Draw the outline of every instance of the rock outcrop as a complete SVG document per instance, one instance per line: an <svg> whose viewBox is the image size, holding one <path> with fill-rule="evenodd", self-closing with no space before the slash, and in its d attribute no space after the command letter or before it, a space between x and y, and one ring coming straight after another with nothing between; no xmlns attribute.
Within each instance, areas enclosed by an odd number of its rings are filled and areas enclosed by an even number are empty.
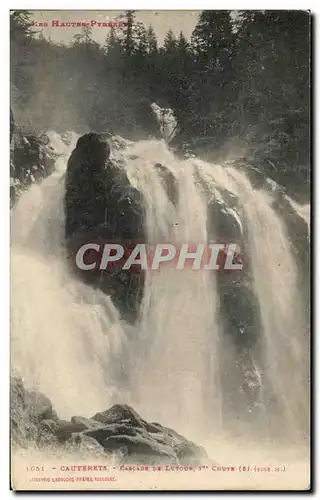
<svg viewBox="0 0 320 500"><path fill-rule="evenodd" d="M74 257L81 245L91 243L119 243L130 246L132 241L144 240L144 220L145 214L142 196L138 190L132 187L124 169L119 167L116 162L110 160L110 149L108 143L101 135L91 133L83 136L78 140L76 147L69 158L66 177L65 208L66 219L65 226L65 232L70 254ZM89 272L85 271L81 273L83 279L92 285L100 288L110 294L116 306L127 320L132 320L138 312L142 293L143 276L132 276L131 272L117 268L112 272L103 272L98 269Z"/></svg>
<svg viewBox="0 0 320 500"><path fill-rule="evenodd" d="M57 156L49 144L49 139L45 133L39 136L31 135L24 135L15 123L12 111L10 109L10 196L11 204L13 205L22 191L33 183L38 182L52 173L54 169L55 161Z"/></svg>
<svg viewBox="0 0 320 500"><path fill-rule="evenodd" d="M134 144L118 136L108 138L113 150L120 151L110 161L110 149L107 140L101 134L89 133L80 138L68 162L66 181L65 204L66 223L65 232L70 254L73 261L78 250L82 245L90 243L100 244L107 243L120 243L128 249L132 248L132 243L145 242L145 201L142 194L130 184L126 171L125 161L121 156L121 150ZM131 322L137 317L143 293L144 273L135 274L131 271L124 271L118 267L111 271L106 272L96 269L80 273L82 278L88 283L110 294L114 303L125 319ZM208 232L211 237L211 227L217 229L222 241L241 243L243 238L241 221L234 208L237 200L231 199L230 193L223 193L220 203L218 198L208 194ZM176 207L179 201L179 188L177 180L170 170L160 163L155 162L154 166L162 182L171 203ZM95 258L99 265L102 256L98 254ZM216 241L216 233L211 238ZM227 197L228 206L223 198ZM134 155L133 160L138 159Z"/></svg>
<svg viewBox="0 0 320 500"><path fill-rule="evenodd" d="M140 238L143 234L143 222L144 212L140 192L131 186L125 172L117 167L115 163L110 161L110 149L108 143L101 135L91 133L80 137L74 150L69 159L67 169L65 202L66 220L66 237L68 238L77 233L89 231L104 224L108 238Z"/></svg>
<svg viewBox="0 0 320 500"><path fill-rule="evenodd" d="M131 407L125 404L114 405L106 411L98 413L89 418L78 416L72 417L70 421L61 420L53 409L50 400L40 393L27 391L24 387L21 379L16 377L11 379L11 428L12 446L17 447L23 447L34 446L40 449L56 448L62 451L88 455L92 457L100 456L117 458L124 464L140 464L199 465L204 461L208 462L208 458L204 449L185 438L173 430L156 423L150 423L141 418Z"/></svg>

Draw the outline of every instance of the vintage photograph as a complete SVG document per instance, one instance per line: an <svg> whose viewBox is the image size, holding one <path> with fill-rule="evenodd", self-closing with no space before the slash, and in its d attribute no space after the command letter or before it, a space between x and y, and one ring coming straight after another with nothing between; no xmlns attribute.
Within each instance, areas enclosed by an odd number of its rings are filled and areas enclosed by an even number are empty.
<svg viewBox="0 0 320 500"><path fill-rule="evenodd" d="M311 77L311 12L306 10L104 10L10 10L10 391L11 489L19 491L125 491L310 490L310 387L311 381L310 305Z"/></svg>

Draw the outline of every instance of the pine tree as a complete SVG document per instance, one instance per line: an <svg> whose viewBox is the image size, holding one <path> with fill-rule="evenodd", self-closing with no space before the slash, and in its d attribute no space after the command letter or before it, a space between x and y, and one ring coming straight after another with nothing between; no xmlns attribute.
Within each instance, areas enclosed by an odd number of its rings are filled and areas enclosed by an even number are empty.
<svg viewBox="0 0 320 500"><path fill-rule="evenodd" d="M148 51L148 44L147 31L143 23L136 23L134 31L135 37L137 41L137 52L141 55L139 56L143 56L147 55Z"/></svg>
<svg viewBox="0 0 320 500"><path fill-rule="evenodd" d="M177 46L177 42L173 33L172 29L170 29L167 33L164 39L164 45L163 45L166 55L169 55L174 54Z"/></svg>
<svg viewBox="0 0 320 500"><path fill-rule="evenodd" d="M189 43L188 43L186 38L183 32L181 30L180 32L177 44L177 49L179 53L185 54L189 51L190 47Z"/></svg>
<svg viewBox="0 0 320 500"><path fill-rule="evenodd" d="M125 53L128 57L129 56L133 53L135 46L133 34L133 27L135 19L134 12L136 11L132 10L127 10L125 13L126 24L125 33L125 42L124 40Z"/></svg>
<svg viewBox="0 0 320 500"><path fill-rule="evenodd" d="M310 35L309 25L310 21L309 13L300 11L274 11L250 12L241 12L237 24L237 35L235 65L239 109L241 113L239 117L239 126L244 134L248 133L248 122L252 127L252 140L257 144L252 155L253 161L260 169L276 178L281 183L288 184L288 176L298 185L302 183L307 185L309 178L309 71ZM299 168L292 168L295 164Z"/></svg>
<svg viewBox="0 0 320 500"><path fill-rule="evenodd" d="M172 30L167 33L162 47L157 48L157 38L151 25L146 29L142 23L136 22L134 11L126 11L121 17L127 24L121 28L111 28L103 50L92 40L90 27L83 29L70 45L55 44L37 33L33 26L31 14L27 11L13 11L10 16L11 48L11 84L17 91L13 111L19 122L21 115L38 129L70 126L81 133L84 127L103 130L138 138L145 131L150 134L152 124L149 118L150 102L154 101L165 107L172 107L179 122L180 140L213 137L217 148L235 135L244 139L251 156L247 164L254 163L267 174L286 185L295 184L295 190L307 189L309 176L310 92L309 59L310 53L310 14L302 11L239 11L235 17L224 11L206 11L201 13L190 43L181 31L176 40ZM38 83L46 73L45 90L39 89ZM57 100L62 103L57 114L56 109ZM19 101L19 112L14 108Z"/></svg>
<svg viewBox="0 0 320 500"><path fill-rule="evenodd" d="M217 138L227 135L230 127L227 123L227 118L230 113L232 94L229 88L232 77L230 70L234 39L233 26L229 11L204 11L199 15L199 20L193 32L191 40L192 46L195 53L194 67L190 84L191 101L190 106L193 110L194 116L194 122L193 131L197 130L199 135L213 136Z"/></svg>
<svg viewBox="0 0 320 500"><path fill-rule="evenodd" d="M148 54L155 54L157 51L157 40L155 32L152 26L150 24L147 33L147 34Z"/></svg>
<svg viewBox="0 0 320 500"><path fill-rule="evenodd" d="M28 11L13 11L10 15L10 58L11 62L10 67L11 85L17 89L21 97L21 104L24 108L28 100L32 95L34 87L35 69L37 62L34 50L30 47L35 47L35 40L34 36L37 32L33 27L33 23L31 20L31 13Z"/></svg>
<svg viewBox="0 0 320 500"><path fill-rule="evenodd" d="M198 57L203 58L208 61L211 65L222 64L226 57L232 52L233 38L233 27L230 15L230 11L210 11L208 10L201 13L197 24L192 34L192 43L196 52Z"/></svg>
<svg viewBox="0 0 320 500"><path fill-rule="evenodd" d="M107 59L108 63L119 67L121 57L122 47L121 42L118 37L116 31L114 27L110 27L110 32L106 40L106 47Z"/></svg>

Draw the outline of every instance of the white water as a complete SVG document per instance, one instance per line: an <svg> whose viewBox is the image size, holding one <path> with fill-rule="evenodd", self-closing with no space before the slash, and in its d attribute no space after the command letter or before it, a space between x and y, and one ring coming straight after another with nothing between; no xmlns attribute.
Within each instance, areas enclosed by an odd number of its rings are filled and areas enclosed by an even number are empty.
<svg viewBox="0 0 320 500"><path fill-rule="evenodd" d="M241 173L233 169L227 169L228 173L237 183L239 196L244 212L248 229L248 247L253 273L253 283L259 303L262 326L260 340L258 346L260 350L261 367L266 383L271 383L271 395L282 408L280 417L293 432L302 428L306 429L308 420L308 394L306 390L309 370L309 358L307 333L302 315L300 293L298 286L297 267L291 249L285 225L272 207L272 198L266 192L253 190L248 179ZM280 425L277 419L272 426Z"/></svg>
<svg viewBox="0 0 320 500"><path fill-rule="evenodd" d="M235 362L234 348L219 325L219 301L215 274L204 271L161 269L147 276L139 322L133 327L123 323L109 297L89 287L71 276L66 264L63 241L64 216L63 211L64 180L63 174L70 149L63 148L58 136L51 134L51 140L64 154L58 159L56 172L39 185L35 185L22 195L12 214L12 251L11 255L12 303L12 368L22 374L27 387L36 387L49 397L61 418L77 414L90 416L116 402L132 404L144 417L192 434L197 430L208 432L208 426L221 430L223 390L220 377L223 370L232 370ZM247 229L254 288L259 302L263 334L254 355L266 386L265 400L274 393L280 402L282 425L300 429L300 414L308 412L307 391L301 364L307 364L307 344L302 327L296 276L296 269L282 221L271 207L270 199L262 192L254 191L245 175L231 167L211 165L197 159L177 160L162 141L144 141L131 145L123 153L130 182L145 195L147 214L146 231L149 242L194 242L207 240L207 199L196 179L201 179L214 197L225 189L238 196L242 222ZM164 164L176 178L179 194L178 206L173 207L154 165L155 161ZM292 391L292 371L295 378L295 389Z"/></svg>
<svg viewBox="0 0 320 500"><path fill-rule="evenodd" d="M169 269L164 266L158 271L148 274L141 311L141 318L137 328L139 352L142 359L137 359L135 380L139 390L139 406L148 418L165 422L183 430L191 429L196 422L206 423L208 409L214 406L215 410L210 417L211 425L219 416L220 403L219 399L217 347L219 331L216 321L217 298L215 276L204 270L198 271ZM137 154L138 160L128 161L127 171L132 184L144 193L147 207L147 235L150 243L170 242L175 243L192 243L208 241L206 200L196 185L193 176L193 164L186 167L185 162L178 161L162 142L142 141L130 150L130 154ZM168 168L177 180L179 201L176 209L171 203L159 176L154 167L154 158L160 159ZM209 405L209 398L213 400Z"/></svg>
<svg viewBox="0 0 320 500"><path fill-rule="evenodd" d="M73 278L68 271L63 243L63 227L64 215L63 208L64 180L62 176L65 168L69 150L58 161L56 172L39 185L34 185L21 196L12 216L11 227L11 298L12 308L11 319L12 323L11 334L12 344L11 351L12 367L22 375L27 387L34 387L50 397L61 418L66 418L74 414L90 415L108 407L116 390L114 376L119 370L114 360L121 356L120 352L124 335L118 314L110 299L100 291L95 291ZM105 376L109 376L108 385Z"/></svg>

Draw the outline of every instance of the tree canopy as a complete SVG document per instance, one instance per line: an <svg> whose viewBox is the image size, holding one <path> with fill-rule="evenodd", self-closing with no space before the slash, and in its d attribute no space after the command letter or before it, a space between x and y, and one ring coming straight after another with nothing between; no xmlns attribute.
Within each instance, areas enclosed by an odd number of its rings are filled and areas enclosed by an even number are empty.
<svg viewBox="0 0 320 500"><path fill-rule="evenodd" d="M210 149L226 154L235 151L235 144L241 144L246 152L246 161L285 185L291 185L294 191L304 193L309 189L310 153L310 83L309 76L310 42L310 14L305 11L238 11L236 16L227 11L204 11L199 13L199 18L190 40L181 32L176 36L172 30L167 32L162 47L158 42L154 29L137 21L135 11L125 11L122 17L126 22L122 28L110 28L104 47L93 41L90 28L83 28L68 45L58 44L45 39L32 25L30 14L26 11L14 11L11 15L11 83L18 92L19 97L14 104L14 111L18 112L18 121L36 131L51 128L61 131L71 128L81 133L89 129L119 134L134 139L146 138L156 132L150 114L150 105L154 100L161 106L172 108L179 121L179 132L176 142L193 144L199 154L204 153L205 138L209 138Z"/></svg>

